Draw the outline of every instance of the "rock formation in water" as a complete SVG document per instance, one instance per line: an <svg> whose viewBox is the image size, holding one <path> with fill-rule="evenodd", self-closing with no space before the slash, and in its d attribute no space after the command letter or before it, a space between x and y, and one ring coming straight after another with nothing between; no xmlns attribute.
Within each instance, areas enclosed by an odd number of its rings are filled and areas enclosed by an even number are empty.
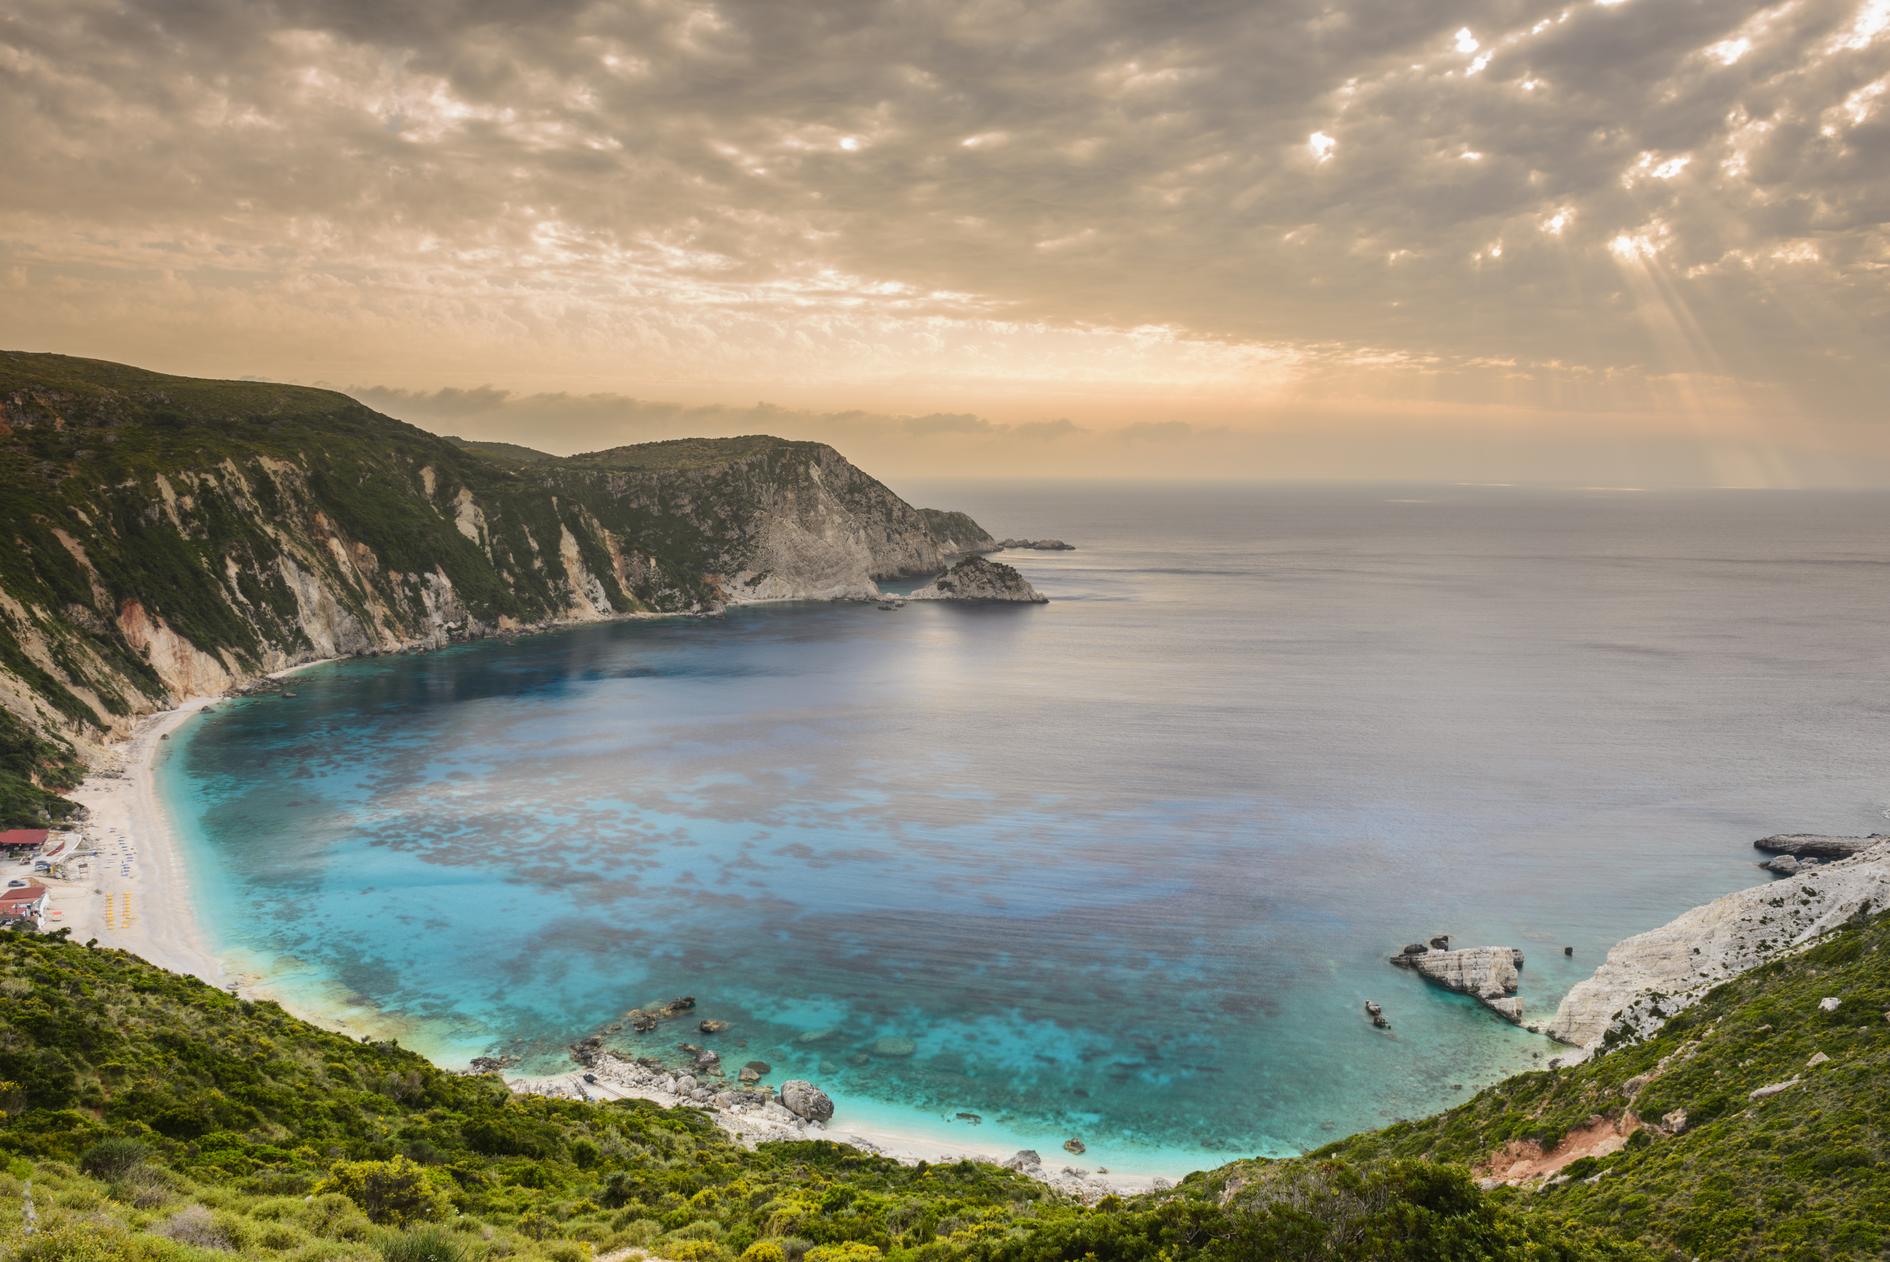
<svg viewBox="0 0 1890 1262"><path fill-rule="evenodd" d="M909 599L1023 603L1047 603L1047 599L1029 584L1015 568L976 555L954 564L931 583L912 592Z"/></svg>
<svg viewBox="0 0 1890 1262"><path fill-rule="evenodd" d="M1782 834L1759 839L1753 843L1755 848L1771 854L1786 856L1801 860L1806 859L1830 860L1848 858L1890 839L1890 833L1864 836L1835 836L1812 834Z"/></svg>
<svg viewBox="0 0 1890 1262"><path fill-rule="evenodd" d="M1523 1010L1522 1001L1515 996L1520 984L1520 973L1524 960L1523 951L1513 948L1492 946L1452 949L1442 949L1422 943L1413 943L1389 959L1395 965L1413 970L1427 979L1450 990L1473 997L1510 1022L1520 1024ZM1432 940L1448 942L1447 936Z"/></svg>
<svg viewBox="0 0 1890 1262"><path fill-rule="evenodd" d="M997 545L999 550L1074 551L1074 546L1064 541L1053 539L1036 540L1017 538L1006 538Z"/></svg>
<svg viewBox="0 0 1890 1262"><path fill-rule="evenodd" d="M0 812L18 818L61 808L43 789L71 783L82 755L144 713L309 660L438 644L520 629L650 612L703 612L760 600L874 597L878 579L932 572L997 542L965 514L915 508L823 444L759 436L650 443L562 459L513 445L447 440L380 414L337 392L263 383L195 380L63 356L0 352L0 633Z"/></svg>
<svg viewBox="0 0 1890 1262"><path fill-rule="evenodd" d="M1643 1038L1712 987L1773 958L1806 945L1858 915L1890 906L1890 838L1880 837L1867 850L1808 869L1785 879L1733 893L1687 912L1662 927L1623 940L1613 948L1595 974L1569 991L1544 1032L1587 1053L1608 1043Z"/></svg>

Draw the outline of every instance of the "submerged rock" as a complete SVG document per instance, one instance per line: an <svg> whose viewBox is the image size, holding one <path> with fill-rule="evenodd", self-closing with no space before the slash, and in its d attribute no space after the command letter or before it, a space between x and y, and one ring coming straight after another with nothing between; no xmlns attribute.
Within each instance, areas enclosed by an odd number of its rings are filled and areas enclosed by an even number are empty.
<svg viewBox="0 0 1890 1262"><path fill-rule="evenodd" d="M872 1044L870 1050L873 1055L888 1058L903 1058L913 1056L916 1051L916 1044L912 1039L901 1036L886 1036L878 1039Z"/></svg>
<svg viewBox="0 0 1890 1262"><path fill-rule="evenodd" d="M1086 1144L1078 1138L1072 1137L1064 1142L1062 1146L1066 1152L1076 1155L1080 1155L1086 1152Z"/></svg>
<svg viewBox="0 0 1890 1262"><path fill-rule="evenodd" d="M911 592L911 600L946 600L1019 603L1047 603L1047 599L1029 584L1015 568L977 555L956 563L928 585Z"/></svg>
<svg viewBox="0 0 1890 1262"><path fill-rule="evenodd" d="M1520 983L1520 971L1524 959L1522 951L1516 948L1491 946L1448 950L1412 949L1408 945L1402 953L1389 957L1393 964L1415 970L1429 980L1446 988L1475 998L1508 1021L1520 1024L1523 1009L1521 1000L1514 997Z"/></svg>
<svg viewBox="0 0 1890 1262"><path fill-rule="evenodd" d="M789 1112L807 1121L825 1123L834 1117L834 1106L830 1097L806 1080L790 1080L782 1084L780 1091L780 1102Z"/></svg>

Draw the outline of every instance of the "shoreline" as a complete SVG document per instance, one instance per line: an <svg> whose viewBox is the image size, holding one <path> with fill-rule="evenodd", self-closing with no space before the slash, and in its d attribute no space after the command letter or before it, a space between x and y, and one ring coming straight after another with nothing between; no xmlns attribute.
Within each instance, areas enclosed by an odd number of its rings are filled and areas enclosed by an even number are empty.
<svg viewBox="0 0 1890 1262"><path fill-rule="evenodd" d="M222 695L195 698L137 720L129 736L102 748L71 798L88 809L84 821L70 830L77 848L96 850L91 870L77 879L45 878L50 894L47 930L68 930L74 940L128 951L166 970L189 975L246 998L274 1001L305 1021L355 1037L396 1038L408 1046L415 1029L396 1014L365 1011L337 996L293 987L279 968L244 969L242 953L213 948L201 917L185 847L160 796L158 764L164 741L204 709L226 700ZM597 1081L585 1083L583 1064L550 1075L505 1077L512 1091L577 1098L641 1098L662 1106L700 1108L725 1131L748 1146L775 1140L826 1139L909 1164L978 1160L1015 1169L1063 1193L1085 1200L1160 1187L1197 1168L1097 1169L1060 1150L1039 1152L1039 1161L1019 1163L1019 1151L996 1138L982 1145L965 1134L939 1134L903 1118L855 1122L846 1114L824 1125L800 1121L774 1101L763 1102L744 1092L678 1094L663 1072L612 1055L590 1067ZM1645 966L1623 970L1627 957L1658 936L1670 936L1717 905L1768 897L1757 893L1793 883L1766 881L1696 908L1671 924L1616 944L1607 962L1576 991L1614 981L1610 1001L1647 983ZM1715 951L1716 977L1695 976L1694 982L1723 981L1769 958L1766 952ZM345 658L325 658L268 673L278 679ZM1879 865L1890 857L1890 845L1870 856ZM445 1069L459 1069L449 1058L427 1057ZM1858 864L1831 864L1815 871L1826 874ZM1593 1050L1577 1044L1569 1064Z"/></svg>
<svg viewBox="0 0 1890 1262"><path fill-rule="evenodd" d="M233 700L226 694L195 697L137 720L129 736L105 746L69 798L86 808L86 817L69 831L77 849L95 849L91 870L75 878L42 878L50 891L46 931L68 930L73 940L126 951L171 972L189 975L244 998L274 1002L302 1020L352 1037L396 1037L406 1046L410 1027L395 1014L363 1013L283 985L264 972L242 967L240 954L214 948L205 932L183 843L161 798L157 765L165 740L206 708ZM582 1084L581 1067L565 1073L504 1079L515 1092L580 1097L580 1084L594 1095L643 1098L664 1106L701 1108L727 1133L749 1146L772 1140L826 1139L909 1164L976 1160L1002 1166L1018 1152L896 1126L803 1123L775 1105L772 1115L683 1098L623 1075L616 1083ZM1063 1193L1092 1201L1104 1195L1144 1191L1176 1180L1190 1171L1100 1170L1075 1164L1080 1159L1058 1150L1019 1170ZM280 679L346 658L322 658L265 674L264 678ZM446 1070L459 1068L428 1057Z"/></svg>
<svg viewBox="0 0 1890 1262"><path fill-rule="evenodd" d="M156 765L164 740L205 709L230 698L220 695L193 697L172 708L140 717L127 738L107 745L69 798L84 807L87 815L72 832L76 849L96 849L92 870L77 878L43 878L50 892L47 930L67 929L76 941L96 939L99 945L127 951L161 967L249 997L271 998L257 988L261 978L232 968L229 960L211 946L204 932L183 849L160 795ZM280 679L341 659L323 658L267 673L264 678Z"/></svg>

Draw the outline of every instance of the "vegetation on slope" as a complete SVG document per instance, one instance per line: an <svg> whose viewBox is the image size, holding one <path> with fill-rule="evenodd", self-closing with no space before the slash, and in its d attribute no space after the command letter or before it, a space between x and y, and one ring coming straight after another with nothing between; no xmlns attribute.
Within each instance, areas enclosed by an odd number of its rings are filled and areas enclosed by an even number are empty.
<svg viewBox="0 0 1890 1262"><path fill-rule="evenodd" d="M1476 1166L1509 1143L1551 1150L1572 1131L1631 1115L1655 1125L1632 1132L1624 1149L1607 1156L1579 1158L1546 1185L1498 1193L1529 1212L1644 1243L1665 1256L1723 1259L1874 1259L1890 1256L1890 915L1850 926L1803 954L1778 960L1716 989L1643 1043L1622 1046L1580 1065L1515 1076L1448 1112L1342 1140L1314 1155L1370 1165L1389 1160L1424 1160ZM1797 1085L1754 1100L1752 1092L1789 1081ZM1686 1113L1677 1134L1660 1119ZM1245 1166L1234 1166L1214 1177L1237 1180Z"/></svg>
<svg viewBox="0 0 1890 1262"><path fill-rule="evenodd" d="M496 1078L451 1075L390 1044L354 1041L119 953L48 938L0 934L0 1258L109 1262L125 1259L296 1258L576 1259L636 1245L678 1262L865 1262L878 1259L1101 1260L1324 1258L1533 1260L1649 1256L1554 1228L1480 1194L1462 1169L1404 1160L1278 1162L1225 1199L1226 1185L1198 1175L1173 1192L1083 1208L1012 1172L969 1162L908 1167L825 1142L776 1143L744 1151L696 1111L512 1096ZM30 1194L39 1230L26 1237L22 1210Z"/></svg>

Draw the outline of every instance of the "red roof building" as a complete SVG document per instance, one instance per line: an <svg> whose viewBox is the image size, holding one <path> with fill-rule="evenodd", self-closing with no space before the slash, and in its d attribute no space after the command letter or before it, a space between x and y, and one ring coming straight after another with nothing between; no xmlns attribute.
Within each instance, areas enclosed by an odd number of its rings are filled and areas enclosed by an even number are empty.
<svg viewBox="0 0 1890 1262"><path fill-rule="evenodd" d="M0 849L15 850L36 848L44 843L50 832L45 829L14 829L0 832Z"/></svg>
<svg viewBox="0 0 1890 1262"><path fill-rule="evenodd" d="M0 925L26 920L31 921L37 926L43 914L48 891L44 885L31 881L0 890Z"/></svg>

